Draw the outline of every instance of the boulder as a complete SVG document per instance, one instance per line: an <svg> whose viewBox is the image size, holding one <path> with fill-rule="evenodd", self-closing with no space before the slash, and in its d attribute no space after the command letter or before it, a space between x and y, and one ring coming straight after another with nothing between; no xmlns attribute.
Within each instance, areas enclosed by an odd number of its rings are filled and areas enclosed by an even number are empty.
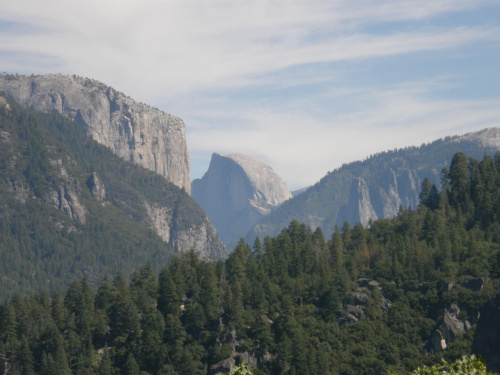
<svg viewBox="0 0 500 375"><path fill-rule="evenodd" d="M339 324L354 323L358 321L364 317L364 309L362 306L358 305L354 306L355 305L346 305L344 309L340 311Z"/></svg>
<svg viewBox="0 0 500 375"><path fill-rule="evenodd" d="M463 321L458 318L461 309L455 304L451 304L448 308L445 309L440 319L436 329L429 340L425 344L426 350L432 353L441 351L447 348L448 344L454 341L458 337L463 335L470 326L470 325L467 321Z"/></svg>

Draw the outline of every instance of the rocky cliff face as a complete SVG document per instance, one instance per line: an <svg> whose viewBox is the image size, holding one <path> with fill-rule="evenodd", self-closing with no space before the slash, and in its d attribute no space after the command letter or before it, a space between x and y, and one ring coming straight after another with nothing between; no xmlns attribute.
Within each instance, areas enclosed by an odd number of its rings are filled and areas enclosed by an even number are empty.
<svg viewBox="0 0 500 375"><path fill-rule="evenodd" d="M206 211L211 221L217 229L222 241L227 245L231 245L238 236L243 236L254 223L264 216L270 213L271 209L292 197L291 192L281 178L270 167L254 157L242 154L235 154L225 155L214 153L207 173L200 179L193 181L193 197Z"/></svg>
<svg viewBox="0 0 500 375"><path fill-rule="evenodd" d="M136 102L123 94L97 81L74 76L56 75L42 75L40 76L0 76L0 91L4 91L22 105L44 112L57 112L74 120L86 128L95 140L109 148L116 154L123 158L134 162L161 175L174 184L190 193L189 158L185 133L185 126L182 120L141 103Z"/></svg>
<svg viewBox="0 0 500 375"><path fill-rule="evenodd" d="M44 165L42 160L38 160L45 168L46 174L43 193L32 190L26 180L26 176L35 175L32 171L33 166L26 162L19 149L17 142L14 141L15 137L8 131L4 130L0 130L0 150L2 157L9 161L5 164L2 170L3 178L7 180L8 191L12 194L15 199L24 204L29 200L39 199L65 212L69 217L73 221L85 224L87 211L81 200L82 189L79 182L68 170L75 166L76 162L69 157L61 158L56 152L54 147L45 147L44 154L49 158ZM11 109L5 98L0 97L0 107L10 113ZM28 164L28 172L20 173L26 166Z"/></svg>
<svg viewBox="0 0 500 375"><path fill-rule="evenodd" d="M224 259L227 255L226 249L219 238L217 231L204 213L200 213L202 216L201 220L193 221L190 226L183 228L179 228L176 224L175 207L168 207L144 201L144 206L147 210L148 218L146 224L156 232L165 242L170 243L177 252L185 252L193 249L200 258L204 260Z"/></svg>
<svg viewBox="0 0 500 375"><path fill-rule="evenodd" d="M427 177L440 189L440 173L443 167L448 167L454 153L461 151L468 156L481 159L485 153L491 155L500 149L500 128L489 128L478 132L456 137L451 137L420 146L380 153L369 158L362 162L353 162L329 173L316 184L282 205L267 216L262 218L245 237L247 241L252 241L257 236L276 235L293 220L306 223L314 229L320 226L325 233L330 233L335 224L341 226L346 220L352 225L358 222L366 226L372 220L379 218L390 218L396 216L400 208L417 207L419 203L419 195L423 179Z"/></svg>
<svg viewBox="0 0 500 375"><path fill-rule="evenodd" d="M56 226L64 226L72 230L79 225L85 227L92 205L88 199L98 202L100 206L110 210L116 209L124 215L153 230L177 253L192 250L202 259L209 260L224 258L227 254L224 246L206 214L186 192L141 167L122 161L110 151L93 141L89 141L85 131L76 124L57 116L50 118L51 125L59 122L65 126L55 126L41 136L32 134L34 130L40 132L42 128L35 119L32 128L23 129L29 125L22 123L8 126L9 116L15 118L17 111L12 113L11 107L4 97L0 95L0 121L3 114L7 119L4 124L0 123L0 163L3 167L0 179L0 201L2 197L2 182L8 194L19 202L28 206L37 201L42 201L64 212L71 219L72 225L61 224L59 220ZM86 142L84 154L70 154L68 145ZM74 139L68 139L63 136L51 133L67 127L72 125ZM98 164L87 163L91 155L100 155ZM90 166L101 171L82 170L82 165ZM16 111L21 109L15 104Z"/></svg>

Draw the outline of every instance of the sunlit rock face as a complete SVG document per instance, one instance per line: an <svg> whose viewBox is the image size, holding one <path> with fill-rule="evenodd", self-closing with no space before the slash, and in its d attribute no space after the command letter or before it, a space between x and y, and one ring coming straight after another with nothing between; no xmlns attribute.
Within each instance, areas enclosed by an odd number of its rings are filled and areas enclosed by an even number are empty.
<svg viewBox="0 0 500 375"><path fill-rule="evenodd" d="M97 81L76 76L54 75L42 75L38 76L0 76L0 91L4 91L23 106L30 107L43 112L57 112L74 120L88 129L89 134L98 142L106 146L122 158L136 163L161 175L174 184L190 193L189 158L185 132L185 126L182 120L159 110L133 100L127 96Z"/></svg>
<svg viewBox="0 0 500 375"><path fill-rule="evenodd" d="M281 178L274 172L272 168L253 156L242 154L232 154L226 155L214 153L208 170L202 179L193 180L193 197L205 210L217 230L222 241L230 248L239 237L244 236L251 226L264 216L270 213L272 209L292 197L290 190Z"/></svg>
<svg viewBox="0 0 500 375"><path fill-rule="evenodd" d="M141 103L136 102L123 94L97 81L74 76L54 75L40 76L0 76L0 89L23 106L47 113L59 113L73 120L86 129L91 137L99 143L109 148L120 157L153 171L189 194L191 190L189 175L189 158L183 121L175 117ZM147 214L142 221L166 242L170 243L175 251L180 252L192 250L202 259L220 259L227 256L226 250L215 229L205 213L188 197L179 190L177 203L165 205L145 199L134 202L143 207ZM51 162L63 178L59 179L43 198L65 212L73 221L85 224L87 209L81 202L81 187L74 179L66 178L66 166L57 160ZM93 198L105 206L109 203L106 199L106 188L100 177L94 173L85 182ZM30 191L17 179L11 179L10 188L17 200L24 202L29 198ZM11 135L0 131L0 141L9 142ZM5 98L0 96L0 106L10 109Z"/></svg>
<svg viewBox="0 0 500 375"><path fill-rule="evenodd" d="M427 144L386 151L373 155L362 161L355 161L327 173L320 181L281 205L254 225L244 238L251 243L258 235L261 239L267 236L275 236L294 219L314 229L320 227L324 233L331 233L335 226L343 226L346 221L352 226L358 223L368 227L371 221L383 218L391 218L397 216L400 208L417 208L419 204L419 196L423 179L428 178L439 190L441 186L441 171L445 168L449 168L453 155L457 152L464 152L467 156L480 160L486 155L493 156L500 148L500 128L489 128L460 136L447 137Z"/></svg>

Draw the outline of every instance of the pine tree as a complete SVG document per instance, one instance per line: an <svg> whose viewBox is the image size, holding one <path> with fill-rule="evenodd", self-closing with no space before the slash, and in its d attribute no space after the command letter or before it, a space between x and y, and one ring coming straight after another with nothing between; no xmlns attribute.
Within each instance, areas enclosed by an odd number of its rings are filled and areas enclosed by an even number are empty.
<svg viewBox="0 0 500 375"><path fill-rule="evenodd" d="M170 314L176 315L180 315L180 304L181 306L180 296L177 290L177 285L174 281L171 274L169 267L166 267L161 270L159 278L158 295L157 308L163 315L165 317Z"/></svg>
<svg viewBox="0 0 500 375"><path fill-rule="evenodd" d="M421 186L421 190L419 195L419 199L420 203L425 205L428 206L430 193L432 185L430 180L426 177L423 181Z"/></svg>

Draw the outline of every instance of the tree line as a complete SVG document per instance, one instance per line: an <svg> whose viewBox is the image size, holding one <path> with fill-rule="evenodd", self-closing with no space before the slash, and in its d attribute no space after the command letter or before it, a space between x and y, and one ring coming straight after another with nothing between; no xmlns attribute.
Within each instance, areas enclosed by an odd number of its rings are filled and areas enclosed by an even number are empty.
<svg viewBox="0 0 500 375"><path fill-rule="evenodd" d="M489 298L500 291L500 156L485 156L480 162L457 152L448 168L442 171L442 182L439 188L424 180L418 210L401 209L396 218L378 220L365 227L359 224L335 227L327 240L319 228L313 230L294 220L275 237L257 238L252 245L240 241L226 261L201 262L193 252L179 254L156 275L151 264L138 267L128 279L123 273L103 278L97 290L93 290L85 278L72 281L65 292L40 292L24 298L16 295L0 305L0 350L2 363L9 365L11 374L206 374L219 362L238 353L247 353L253 361L253 374L368 374L392 372L407 373L423 365L433 365L443 357L449 361L471 354L477 313ZM459 318L470 323L471 328L441 353L428 353L424 347L439 323L439 314L451 304L457 304L461 311ZM478 292L468 288L466 281L472 278L482 278L484 285ZM348 306L356 306L362 313L354 320L345 320Z"/></svg>

